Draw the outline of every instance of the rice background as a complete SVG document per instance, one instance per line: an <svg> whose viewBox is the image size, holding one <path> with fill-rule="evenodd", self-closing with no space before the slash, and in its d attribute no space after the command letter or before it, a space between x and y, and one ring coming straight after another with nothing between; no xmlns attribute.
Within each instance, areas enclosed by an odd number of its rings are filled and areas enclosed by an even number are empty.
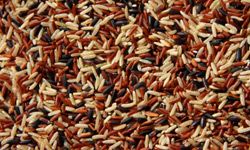
<svg viewBox="0 0 250 150"><path fill-rule="evenodd" d="M0 2L0 149L81 149L85 150L118 149L128 149L147 150L151 149L172 150L200 149L207 150L223 149L246 150L250 148L250 69L249 59L250 35L250 0L244 0L73 0L5 0Z"/></svg>

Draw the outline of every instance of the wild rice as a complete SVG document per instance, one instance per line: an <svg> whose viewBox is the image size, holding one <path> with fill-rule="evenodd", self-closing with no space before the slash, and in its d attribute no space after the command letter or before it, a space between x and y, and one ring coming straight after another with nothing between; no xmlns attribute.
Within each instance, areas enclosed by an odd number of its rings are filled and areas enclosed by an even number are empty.
<svg viewBox="0 0 250 150"><path fill-rule="evenodd" d="M1 149L57 149L63 147L70 149L193 149L214 149L218 148L231 149L236 147L240 149L247 149L249 145L247 138L250 131L249 113L249 89L250 85L249 68L250 43L249 28L249 5L247 1L192 1L157 0L139 1L115 1L111 0L103 1L79 1L71 0L63 1L47 0L42 2L34 1L8 1L0 2L0 115L0 131Z"/></svg>

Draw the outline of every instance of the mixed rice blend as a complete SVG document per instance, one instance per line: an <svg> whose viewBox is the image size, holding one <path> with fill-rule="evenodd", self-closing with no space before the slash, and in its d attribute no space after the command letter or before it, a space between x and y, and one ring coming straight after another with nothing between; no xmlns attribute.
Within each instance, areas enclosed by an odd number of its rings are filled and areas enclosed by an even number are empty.
<svg viewBox="0 0 250 150"><path fill-rule="evenodd" d="M62 149L89 150L203 150L248 150L250 146L250 0L0 0L0 149L39 150L58 150Z"/></svg>

